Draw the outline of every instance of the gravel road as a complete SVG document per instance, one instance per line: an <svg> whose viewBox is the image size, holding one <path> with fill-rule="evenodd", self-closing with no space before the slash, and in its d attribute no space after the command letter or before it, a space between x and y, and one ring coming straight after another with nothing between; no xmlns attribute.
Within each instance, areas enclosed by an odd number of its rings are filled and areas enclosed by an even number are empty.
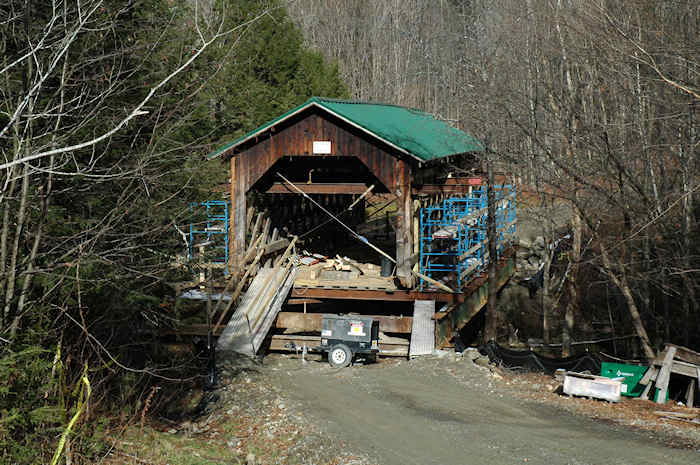
<svg viewBox="0 0 700 465"><path fill-rule="evenodd" d="M356 366L338 371L317 360L302 364L298 359L282 357L265 363L276 373L275 378L283 390L323 432L346 453L363 455L370 462L385 465L430 464L604 464L700 464L700 451L666 448L658 438L647 433L633 432L622 426L605 424L566 413L556 408L521 400L505 389L503 380L495 379L487 369L449 354L441 358L434 357L411 361L384 361L376 365Z"/></svg>

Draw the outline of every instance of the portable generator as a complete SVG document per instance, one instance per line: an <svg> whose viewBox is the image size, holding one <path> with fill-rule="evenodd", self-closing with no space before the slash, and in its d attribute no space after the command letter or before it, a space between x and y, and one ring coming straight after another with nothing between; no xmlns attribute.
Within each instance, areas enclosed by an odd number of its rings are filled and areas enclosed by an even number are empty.
<svg viewBox="0 0 700 465"><path fill-rule="evenodd" d="M328 359L331 366L336 367L345 367L350 365L356 354L366 354L368 359L374 361L379 350L379 322L370 317L366 317L355 315L342 315L324 314L322 321L321 344L319 349L328 353Z"/></svg>

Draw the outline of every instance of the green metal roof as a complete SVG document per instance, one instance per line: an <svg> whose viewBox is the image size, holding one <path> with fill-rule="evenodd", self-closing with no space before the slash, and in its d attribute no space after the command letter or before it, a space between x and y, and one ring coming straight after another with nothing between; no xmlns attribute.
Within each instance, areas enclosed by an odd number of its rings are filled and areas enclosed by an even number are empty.
<svg viewBox="0 0 700 465"><path fill-rule="evenodd" d="M247 134L221 147L209 155L209 160L217 157L250 139L259 135L275 125L312 106L319 107L352 125L364 131L420 161L427 162L451 155L469 152L480 152L484 150L483 144L468 134L436 118L431 114L417 110L394 105L351 101L312 97L308 101L259 127Z"/></svg>

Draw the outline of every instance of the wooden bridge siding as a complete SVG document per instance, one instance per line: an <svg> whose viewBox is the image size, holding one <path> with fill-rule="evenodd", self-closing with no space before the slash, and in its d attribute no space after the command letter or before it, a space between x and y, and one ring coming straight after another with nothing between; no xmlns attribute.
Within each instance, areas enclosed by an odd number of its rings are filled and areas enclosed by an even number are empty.
<svg viewBox="0 0 700 465"><path fill-rule="evenodd" d="M235 266L236 257L245 249L246 204L245 195L260 178L273 167L276 162L285 156L356 157L364 163L372 174L382 182L388 191L397 195L399 199L399 222L397 232L397 247L398 275L410 288L412 284L409 260L412 250L411 183L413 166L390 147L380 143L361 131L330 115L311 113L298 119L292 119L259 136L257 143L253 140L242 151L231 158L231 197L232 198L230 256ZM331 141L331 155L313 155L313 140L320 141Z"/></svg>
<svg viewBox="0 0 700 465"><path fill-rule="evenodd" d="M367 167L383 184L390 192L395 184L396 169L400 162L393 153L375 143L365 134L344 124L341 120L331 121L328 117L315 114L311 114L291 124L279 127L274 131L261 135L261 141L233 157L241 158L247 191L280 159L286 156L355 157L361 160ZM331 141L331 155L313 155L313 140L318 141Z"/></svg>
<svg viewBox="0 0 700 465"><path fill-rule="evenodd" d="M488 284L486 276L478 278L465 289L464 293L467 295L464 302L457 305L455 309L440 318L436 322L436 346L439 348L444 348L456 333L461 329L484 308L488 299ZM515 253L509 255L501 259L497 271L496 282L499 290L507 283L515 271Z"/></svg>

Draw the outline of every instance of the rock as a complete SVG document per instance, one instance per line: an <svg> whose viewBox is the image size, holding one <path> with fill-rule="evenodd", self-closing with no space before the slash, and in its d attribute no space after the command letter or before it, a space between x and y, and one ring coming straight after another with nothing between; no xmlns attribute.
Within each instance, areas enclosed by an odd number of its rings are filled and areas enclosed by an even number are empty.
<svg viewBox="0 0 700 465"><path fill-rule="evenodd" d="M490 363L489 358L485 356L480 355L480 356L472 360L474 361L472 362L479 366L486 367L488 367Z"/></svg>
<svg viewBox="0 0 700 465"><path fill-rule="evenodd" d="M256 465L256 458L255 454L251 453L248 453L246 457L246 464L249 465Z"/></svg>
<svg viewBox="0 0 700 465"><path fill-rule="evenodd" d="M540 249L544 249L545 247L545 241L543 237L541 236L537 236L532 244L534 248Z"/></svg>
<svg viewBox="0 0 700 465"><path fill-rule="evenodd" d="M472 362L476 359L480 357L481 357L481 355L477 349L473 348L468 348L463 351L463 357L468 359L472 361Z"/></svg>
<svg viewBox="0 0 700 465"><path fill-rule="evenodd" d="M227 444L230 448L235 449L240 443L240 439L236 438L237 437L233 437L227 441Z"/></svg>
<svg viewBox="0 0 700 465"><path fill-rule="evenodd" d="M437 358L442 358L448 355L448 352L444 350L436 349L433 351L433 355L439 357Z"/></svg>
<svg viewBox="0 0 700 465"><path fill-rule="evenodd" d="M279 405L278 403L278 408L282 410L283 410L287 407L286 406L284 403L280 403Z"/></svg>

